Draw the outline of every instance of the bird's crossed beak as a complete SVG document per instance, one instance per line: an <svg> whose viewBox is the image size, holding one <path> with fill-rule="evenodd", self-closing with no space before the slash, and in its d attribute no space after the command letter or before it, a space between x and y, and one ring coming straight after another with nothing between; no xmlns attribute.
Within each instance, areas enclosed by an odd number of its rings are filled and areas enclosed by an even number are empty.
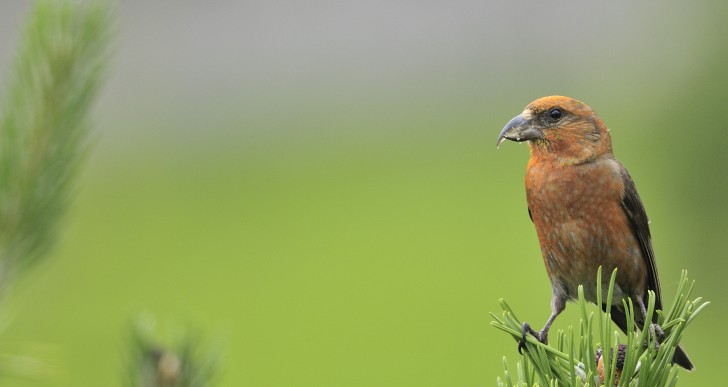
<svg viewBox="0 0 728 387"><path fill-rule="evenodd" d="M513 141L519 142L533 140L543 138L543 132L538 127L534 126L532 121L524 117L523 112L509 121L501 131L497 141L497 148L506 139Z"/></svg>

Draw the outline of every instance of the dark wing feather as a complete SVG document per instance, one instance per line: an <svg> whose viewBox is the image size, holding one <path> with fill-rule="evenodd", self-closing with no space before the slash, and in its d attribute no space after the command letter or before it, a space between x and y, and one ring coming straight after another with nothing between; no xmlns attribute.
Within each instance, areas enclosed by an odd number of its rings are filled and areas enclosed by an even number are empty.
<svg viewBox="0 0 728 387"><path fill-rule="evenodd" d="M622 200L622 206L629 221L633 232L640 245L642 256L647 266L648 272L648 289L655 291L656 301L655 309L662 310L661 293L657 270L655 262L654 254L651 243L651 237L646 213L633 181L624 167L620 163L621 169L621 173L624 184L624 192ZM673 362L688 370L693 370L694 366L681 346L677 346L673 358ZM611 306L611 315L612 319L622 330L626 332L627 326L626 316L622 310L615 306ZM653 322L657 323L657 314L655 313L653 317ZM645 301L648 296L645 294Z"/></svg>
<svg viewBox="0 0 728 387"><path fill-rule="evenodd" d="M624 191L622 201L622 206L629 221L634 235L640 245L642 256L645 261L648 272L648 280L647 285L648 290L653 290L656 296L656 309L662 310L661 293L657 269L651 242L651 237L646 213L633 181L625 168L620 165L622 178L624 185ZM644 300L647 301L647 294L644 294Z"/></svg>

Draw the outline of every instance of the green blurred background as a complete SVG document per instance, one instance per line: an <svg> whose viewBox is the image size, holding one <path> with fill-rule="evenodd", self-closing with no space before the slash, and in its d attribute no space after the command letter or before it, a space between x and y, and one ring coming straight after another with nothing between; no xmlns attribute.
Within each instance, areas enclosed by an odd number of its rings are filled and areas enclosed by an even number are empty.
<svg viewBox="0 0 728 387"><path fill-rule="evenodd" d="M58 248L48 261L24 277L3 305L10 317L0 337L3 353L27 353L52 363L52 372L38 380L0 379L6 386L121 386L130 320L143 310L155 314L162 324L189 324L222 344L225 353L222 386L491 386L502 373L502 355L516 361L516 344L488 323L504 296L522 318L540 325L549 313L550 290L534 231L526 211L523 181L527 147L509 143L496 152L495 141L500 128L532 99L549 94L566 94L592 105L612 129L615 153L632 173L649 214L666 303L670 305L681 268L697 281L696 294L714 302L687 332L683 342L698 370L680 375L683 386L719 383L725 345L727 247L724 239L728 229L728 124L728 5L724 2L650 1L631 3L568 1L545 2L415 1L209 2L167 1L119 1L115 54L108 82L94 113L96 145L89 158ZM0 71L6 73L29 2L13 0L0 5ZM574 307L570 307L554 326L562 329L579 321Z"/></svg>

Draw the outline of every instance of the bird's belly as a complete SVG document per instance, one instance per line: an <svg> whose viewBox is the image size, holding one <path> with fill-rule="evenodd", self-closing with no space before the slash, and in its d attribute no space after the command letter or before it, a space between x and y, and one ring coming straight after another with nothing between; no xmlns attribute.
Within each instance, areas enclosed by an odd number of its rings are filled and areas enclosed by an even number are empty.
<svg viewBox="0 0 728 387"><path fill-rule="evenodd" d="M619 269L614 291L613 302L621 305L621 299L626 295L641 294L644 284L645 265L638 242L630 232L631 228L620 204L600 198L599 193L592 193L588 202L583 203L566 195L538 205L538 213L534 212L533 217L541 248L545 265L554 289L571 300L577 298L579 285L583 285L585 297L588 301L597 302L596 279L598 268L602 266L602 281L603 299L605 299L610 277L614 269Z"/></svg>
<svg viewBox="0 0 728 387"><path fill-rule="evenodd" d="M614 250L610 244L610 237L603 226L596 225L592 222L577 219L556 224L543 237L542 249L544 261L548 273L555 290L559 290L572 300L577 298L579 285L583 286L585 298L589 301L596 302L597 298L596 278L599 267L602 266L602 281L603 299L606 299L609 281L611 274L616 267L621 274L630 269L632 259L631 254L621 254L617 257ZM621 303L622 291L619 280L615 285L613 303ZM635 251L635 257L640 253Z"/></svg>

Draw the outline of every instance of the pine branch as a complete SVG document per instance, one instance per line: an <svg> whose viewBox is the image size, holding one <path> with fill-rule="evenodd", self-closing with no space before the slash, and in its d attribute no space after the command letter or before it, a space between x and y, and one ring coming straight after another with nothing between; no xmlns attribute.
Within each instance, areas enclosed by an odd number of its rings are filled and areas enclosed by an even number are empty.
<svg viewBox="0 0 728 387"><path fill-rule="evenodd" d="M87 148L87 135L90 124L88 114L100 87L107 59L111 17L107 6L102 2L82 6L72 1L42 0L34 4L19 43L18 52L9 74L0 123L0 283L3 288L18 271L35 263L45 256L55 241L59 223L67 208L72 194L73 181Z"/></svg>
<svg viewBox="0 0 728 387"><path fill-rule="evenodd" d="M127 385L131 387L208 387L213 386L218 375L220 353L218 349L203 346L199 335L185 330L180 330L174 338L163 340L155 329L155 320L150 315L143 315L137 319L133 327L130 345L131 352Z"/></svg>
<svg viewBox="0 0 728 387"><path fill-rule="evenodd" d="M594 313L587 313L587 302L584 298L583 289L579 287L579 305L581 317L576 338L570 325L565 332L561 330L556 333L555 348L541 343L531 336L527 336L522 358L517 364L517 372L514 376L510 371L505 356L504 361L505 374L503 378L498 378L498 386L629 386L676 385L678 378L678 368L672 365L672 358L684 330L709 303L699 298L691 301L690 296L694 283L688 280L687 273L683 270L673 305L667 313L658 313L658 321L666 334L657 350L648 329L638 332L633 331L635 309L630 299L623 302L628 325L625 344L619 344L621 334L612 328L610 313L599 308L596 315L598 330L594 333ZM490 324L509 334L517 341L521 340L521 321L505 301L501 298L502 316L491 314L494 319ZM611 302L616 274L616 269L611 278L606 303ZM650 290L648 313L649 317L654 313L655 295ZM601 268L597 276L598 303L601 303Z"/></svg>

